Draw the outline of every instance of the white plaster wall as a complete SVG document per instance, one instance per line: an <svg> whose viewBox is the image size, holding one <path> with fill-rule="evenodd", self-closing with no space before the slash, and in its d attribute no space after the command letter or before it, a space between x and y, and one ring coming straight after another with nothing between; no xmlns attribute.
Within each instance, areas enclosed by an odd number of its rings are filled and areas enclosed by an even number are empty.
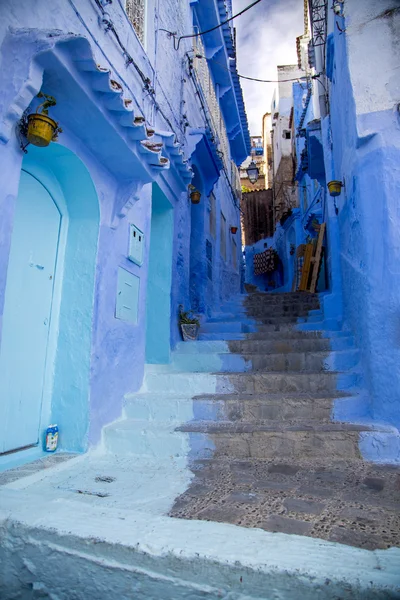
<svg viewBox="0 0 400 600"><path fill-rule="evenodd" d="M400 4L398 0L362 0L346 0L344 7L346 37L348 46L349 66L357 114L368 113L390 109L400 101Z"/></svg>

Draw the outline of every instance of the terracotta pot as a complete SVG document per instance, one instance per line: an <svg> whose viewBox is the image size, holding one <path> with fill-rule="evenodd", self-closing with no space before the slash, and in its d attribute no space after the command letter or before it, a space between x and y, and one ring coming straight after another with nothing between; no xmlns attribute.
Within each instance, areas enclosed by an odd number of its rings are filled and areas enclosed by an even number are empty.
<svg viewBox="0 0 400 600"><path fill-rule="evenodd" d="M238 229L238 227L231 227L230 229L232 234L236 234L236 233Z"/></svg>

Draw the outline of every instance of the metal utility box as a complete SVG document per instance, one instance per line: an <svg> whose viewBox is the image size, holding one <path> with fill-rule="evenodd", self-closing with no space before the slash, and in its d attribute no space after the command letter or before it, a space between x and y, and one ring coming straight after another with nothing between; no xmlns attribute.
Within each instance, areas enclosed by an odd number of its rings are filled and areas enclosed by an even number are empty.
<svg viewBox="0 0 400 600"><path fill-rule="evenodd" d="M140 279L135 275L120 267L118 269L117 295L116 304L116 310L115 314L116 318L137 324L138 320L139 289L140 285Z"/></svg>
<svg viewBox="0 0 400 600"><path fill-rule="evenodd" d="M143 262L144 250L144 235L142 231L134 224L129 224L129 242L128 259L133 262L139 266L141 266Z"/></svg>

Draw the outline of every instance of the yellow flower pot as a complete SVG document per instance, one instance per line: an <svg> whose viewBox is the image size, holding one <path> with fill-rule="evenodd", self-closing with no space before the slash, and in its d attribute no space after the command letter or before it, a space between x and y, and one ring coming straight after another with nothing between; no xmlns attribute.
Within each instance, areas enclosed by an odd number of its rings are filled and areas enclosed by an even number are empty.
<svg viewBox="0 0 400 600"><path fill-rule="evenodd" d="M44 114L34 113L28 116L28 123L27 138L30 143L36 146L45 147L49 145L52 140L58 124L52 119Z"/></svg>
<svg viewBox="0 0 400 600"><path fill-rule="evenodd" d="M331 196L339 196L341 193L341 189L343 185L341 181L334 180L329 182L328 183L328 189Z"/></svg>
<svg viewBox="0 0 400 600"><path fill-rule="evenodd" d="M190 196L192 204L199 204L200 202L201 195L200 191L196 190L192 192L191 192Z"/></svg>

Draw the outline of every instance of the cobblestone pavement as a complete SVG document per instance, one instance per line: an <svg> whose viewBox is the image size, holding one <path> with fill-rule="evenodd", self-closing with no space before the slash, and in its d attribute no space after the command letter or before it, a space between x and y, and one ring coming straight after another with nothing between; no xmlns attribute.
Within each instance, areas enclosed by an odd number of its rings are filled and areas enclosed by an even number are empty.
<svg viewBox="0 0 400 600"><path fill-rule="evenodd" d="M214 461L198 461L192 466L195 476L189 489L177 499L170 515L178 518L225 522L247 527L257 527L268 531L311 536L371 550L400 546L400 467L370 465L362 461L340 462L327 466L326 461L303 462L299 461L285 463L276 461L219 459Z"/></svg>

